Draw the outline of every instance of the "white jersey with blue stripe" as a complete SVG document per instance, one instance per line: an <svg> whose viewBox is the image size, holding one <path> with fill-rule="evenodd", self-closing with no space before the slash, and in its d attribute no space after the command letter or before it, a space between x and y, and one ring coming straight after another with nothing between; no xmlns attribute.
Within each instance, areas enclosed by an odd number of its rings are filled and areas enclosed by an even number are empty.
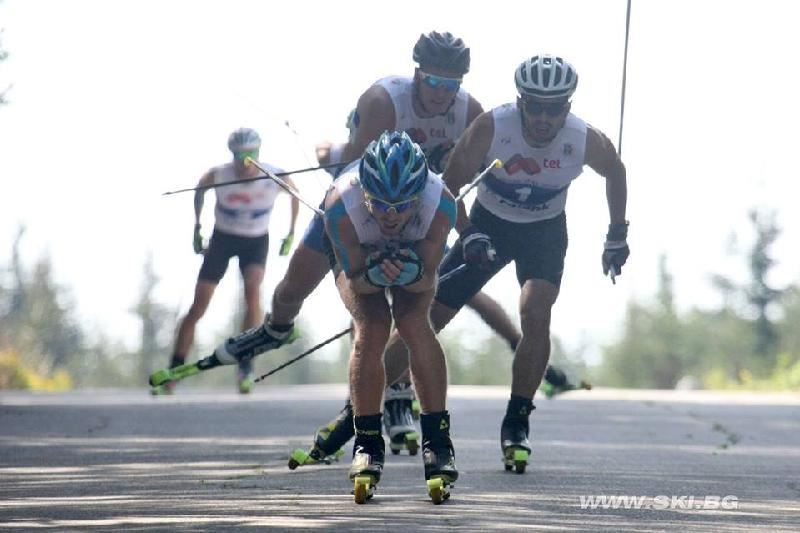
<svg viewBox="0 0 800 533"><path fill-rule="evenodd" d="M216 197L215 218L215 228L230 234L247 237L253 237L265 235L268 231L271 212L273 208L275 200L281 189L272 179L262 179L245 183L236 183L215 188ZM243 179L235 173L234 162L212 168L213 182L216 185ZM274 173L280 173L284 171L267 163L259 162L261 166L268 169Z"/></svg>
<svg viewBox="0 0 800 533"><path fill-rule="evenodd" d="M529 146L520 134L522 126L519 111L513 102L493 109L494 135L486 157L488 161L499 159L504 162L502 168L494 169L484 177L478 188L477 201L494 215L511 222L526 223L550 219L560 215L565 209L568 187L583 171L586 142L587 126L585 122L572 114L567 115L564 126L547 146L539 148Z"/></svg>

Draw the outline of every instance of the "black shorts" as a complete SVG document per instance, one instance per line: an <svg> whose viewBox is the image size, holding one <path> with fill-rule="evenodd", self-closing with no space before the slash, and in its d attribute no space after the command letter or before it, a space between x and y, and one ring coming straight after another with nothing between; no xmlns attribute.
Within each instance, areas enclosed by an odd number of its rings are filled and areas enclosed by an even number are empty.
<svg viewBox="0 0 800 533"><path fill-rule="evenodd" d="M214 229L198 277L201 280L219 283L226 271L230 260L234 256L238 257L239 268L243 275L246 267L250 265L258 265L263 268L266 264L269 242L269 234L257 237L244 237L227 233Z"/></svg>
<svg viewBox="0 0 800 533"><path fill-rule="evenodd" d="M459 309L477 294L490 279L511 261L515 262L517 278L520 286L529 279L542 279L548 281L556 286L560 286L568 243L566 217L563 213L551 219L530 223L516 223L499 218L475 202L470 215L470 220L475 227L490 237L497 253L492 269L482 270L472 267L465 268L439 284L435 298L439 302L453 309ZM439 268L440 276L453 270L464 263L462 246L460 237L448 252Z"/></svg>

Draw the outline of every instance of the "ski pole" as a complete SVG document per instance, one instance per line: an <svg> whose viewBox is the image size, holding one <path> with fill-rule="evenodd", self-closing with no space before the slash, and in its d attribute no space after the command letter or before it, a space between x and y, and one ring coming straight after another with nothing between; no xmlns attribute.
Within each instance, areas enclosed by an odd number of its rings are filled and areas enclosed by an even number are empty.
<svg viewBox="0 0 800 533"><path fill-rule="evenodd" d="M292 187L290 186L274 173L260 165L256 160L248 157L244 161L253 165L271 179L292 196L319 215L324 217L324 212L307 201Z"/></svg>
<svg viewBox="0 0 800 533"><path fill-rule="evenodd" d="M471 181L467 187L455 198L456 202L461 201L472 189L476 187L485 176L494 168L499 168L502 166L502 162L500 159L496 159L475 178Z"/></svg>
<svg viewBox="0 0 800 533"><path fill-rule="evenodd" d="M307 350L299 355L264 374L255 379L253 383L258 383L273 374L301 359L307 356L335 340L351 332L353 327L349 327L333 336Z"/></svg>
<svg viewBox="0 0 800 533"><path fill-rule="evenodd" d="M260 180L272 179L267 175L249 178L245 178L218 184L211 184L197 187L181 189L162 193L162 196L171 195L184 192L199 191L230 185L242 183L247 183ZM350 164L352 161L348 162L342 162L305 168L297 170L278 173L274 175L281 177L296 174L337 167L342 167Z"/></svg>

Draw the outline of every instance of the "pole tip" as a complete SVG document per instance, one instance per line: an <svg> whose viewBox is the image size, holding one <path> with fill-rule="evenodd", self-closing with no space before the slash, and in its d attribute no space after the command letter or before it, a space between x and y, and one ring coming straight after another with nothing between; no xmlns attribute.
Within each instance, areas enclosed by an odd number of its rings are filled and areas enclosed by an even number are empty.
<svg viewBox="0 0 800 533"><path fill-rule="evenodd" d="M494 168L500 168L502 165L503 164L501 160L499 159L495 159L492 164Z"/></svg>

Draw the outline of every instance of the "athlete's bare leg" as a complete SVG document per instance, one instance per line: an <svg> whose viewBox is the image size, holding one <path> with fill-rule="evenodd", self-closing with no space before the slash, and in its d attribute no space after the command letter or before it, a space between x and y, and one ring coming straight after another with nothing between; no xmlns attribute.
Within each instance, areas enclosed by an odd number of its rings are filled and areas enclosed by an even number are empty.
<svg viewBox="0 0 800 533"><path fill-rule="evenodd" d="M474 310L487 325L499 335L515 350L521 337L519 329L514 323L499 303L484 292L478 292L471 300L466 303L466 306Z"/></svg>
<svg viewBox="0 0 800 533"><path fill-rule="evenodd" d="M358 416L376 415L382 412L382 401L385 382L385 376L382 356L388 340L392 322L391 312L384 293L380 292L366 295L354 293L345 281L345 276L342 272L337 278L337 287L343 302L353 319L354 337L352 344L349 366L350 395L354 413Z"/></svg>
<svg viewBox="0 0 800 533"><path fill-rule="evenodd" d="M293 254L285 275L276 288L272 300L272 306L269 319L270 324L277 325L291 324L296 319L304 302L316 288L330 270L330 266L327 257L323 254L301 243Z"/></svg>
<svg viewBox="0 0 800 533"><path fill-rule="evenodd" d="M557 298L559 292L558 287L547 281L538 279L525 281L522 287L520 298L520 312L522 332L522 337L517 347L512 366L512 378L511 395L527 398L532 398L542 379L549 359L550 351L550 333L551 309Z"/></svg>
<svg viewBox="0 0 800 533"><path fill-rule="evenodd" d="M265 270L261 265L252 264L245 267L243 275L244 295L246 307L242 325L242 331L252 328L260 324L263 316L263 310L261 306L261 299L260 292Z"/></svg>
<svg viewBox="0 0 800 533"><path fill-rule="evenodd" d="M184 361L194 341L196 325L206 312L218 283L204 280L198 280L195 289L194 300L189 310L180 323L175 343L173 354L173 359Z"/></svg>

